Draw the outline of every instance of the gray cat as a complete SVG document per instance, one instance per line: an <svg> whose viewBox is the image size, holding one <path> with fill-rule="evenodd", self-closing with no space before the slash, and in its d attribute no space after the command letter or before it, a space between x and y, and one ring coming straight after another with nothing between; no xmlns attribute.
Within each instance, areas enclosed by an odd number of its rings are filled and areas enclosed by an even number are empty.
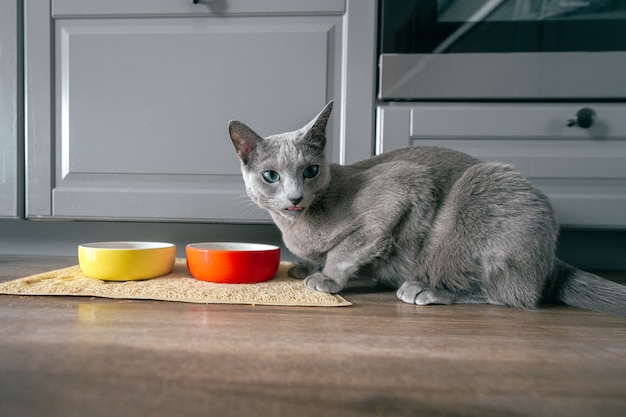
<svg viewBox="0 0 626 417"><path fill-rule="evenodd" d="M382 284L398 289L397 296L403 301L416 304L489 303L531 309L545 303L561 303L626 317L626 287L580 270L561 261L554 255L558 231L549 200L509 165L484 162L457 151L435 147L411 147L385 153L351 165L329 164L325 158L325 128L333 106L331 101L317 117L300 130L262 138L241 122L230 121L229 132L239 158L247 192L254 202L269 212L282 233L285 244L293 253L308 261L290 269L289 276L304 279L305 286L320 291L334 293L341 291L350 279L361 274L374 277Z"/></svg>

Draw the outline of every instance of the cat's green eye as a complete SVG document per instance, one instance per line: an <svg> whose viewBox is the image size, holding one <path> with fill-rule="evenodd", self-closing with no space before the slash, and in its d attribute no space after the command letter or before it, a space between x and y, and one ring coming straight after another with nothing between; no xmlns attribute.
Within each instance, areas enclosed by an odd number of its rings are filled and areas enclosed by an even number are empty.
<svg viewBox="0 0 626 417"><path fill-rule="evenodd" d="M271 170L269 170L262 173L262 175L263 179L268 183L274 183L278 181L279 181L280 177L279 173L275 171Z"/></svg>
<svg viewBox="0 0 626 417"><path fill-rule="evenodd" d="M307 167L306 167L303 172L304 179L305 178L313 178L318 175L319 167L318 165L312 165Z"/></svg>

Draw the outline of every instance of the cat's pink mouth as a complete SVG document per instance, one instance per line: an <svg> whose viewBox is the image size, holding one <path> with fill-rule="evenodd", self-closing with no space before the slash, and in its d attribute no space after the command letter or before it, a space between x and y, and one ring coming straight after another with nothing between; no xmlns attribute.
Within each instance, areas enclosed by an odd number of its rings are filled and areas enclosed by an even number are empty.
<svg viewBox="0 0 626 417"><path fill-rule="evenodd" d="M287 211L301 211L305 208L298 206L291 206L286 208Z"/></svg>

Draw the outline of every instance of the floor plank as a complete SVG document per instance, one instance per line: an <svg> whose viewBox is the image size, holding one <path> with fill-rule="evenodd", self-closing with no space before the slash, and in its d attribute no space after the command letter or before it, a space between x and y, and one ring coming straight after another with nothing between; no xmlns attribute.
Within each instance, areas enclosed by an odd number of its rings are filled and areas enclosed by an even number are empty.
<svg viewBox="0 0 626 417"><path fill-rule="evenodd" d="M344 295L355 305L343 308L326 308L204 305L151 301L111 300L93 298L0 296L0 416L170 416L175 415L266 416L626 416L626 319L559 306L530 312L488 305L419 307L397 302L393 293L362 282L354 285ZM75 263L75 259L0 257L0 279L10 279Z"/></svg>

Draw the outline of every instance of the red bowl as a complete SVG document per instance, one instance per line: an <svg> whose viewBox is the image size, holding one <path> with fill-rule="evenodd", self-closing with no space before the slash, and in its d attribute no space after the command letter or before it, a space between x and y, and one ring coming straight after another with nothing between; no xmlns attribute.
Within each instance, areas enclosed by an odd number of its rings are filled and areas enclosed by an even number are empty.
<svg viewBox="0 0 626 417"><path fill-rule="evenodd" d="M187 266L190 273L195 279L219 283L255 283L268 280L276 274L280 261L280 248L274 245L247 243L215 242L208 242L204 243L194 243L186 245L186 252Z"/></svg>

